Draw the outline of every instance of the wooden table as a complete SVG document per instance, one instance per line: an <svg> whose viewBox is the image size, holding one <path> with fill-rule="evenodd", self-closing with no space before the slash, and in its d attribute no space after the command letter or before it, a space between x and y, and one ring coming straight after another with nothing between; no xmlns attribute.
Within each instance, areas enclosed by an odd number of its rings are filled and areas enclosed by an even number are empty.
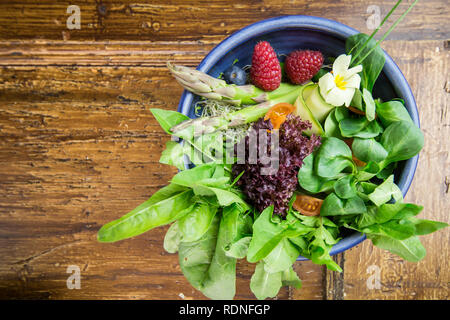
<svg viewBox="0 0 450 320"><path fill-rule="evenodd" d="M187 66L196 66L209 51L229 34L257 20L288 14L308 14L333 19L370 34L367 21L372 12L366 1L268 1L236 1L138 0L92 1L13 0L0 2L0 298L63 299L204 299L203 295L192 288L181 273L176 255L166 254L161 243L167 227L158 228L136 238L111 244L101 244L96 241L96 233L103 224L121 216L145 200L168 181L176 170L157 161L168 138L148 111L150 107L176 110L182 89L169 75L165 65L168 60ZM406 200L424 205L422 217L449 222L450 150L449 69L450 10L446 0L429 0L420 2L383 44L383 48L391 55L404 73L417 100L425 143L414 180ZM309 262L296 262L295 269L303 281L303 289L283 288L277 299L448 299L450 274L449 257L449 230L444 230L422 239L428 253L424 260L415 265L374 247L368 241L335 257L344 270L342 274L330 272ZM237 299L254 299L248 285L255 266L240 260L237 267ZM66 8L72 4L80 6L81 29L68 29L66 23L70 15ZM82 288L69 290L66 285L69 266L79 266ZM378 0L369 3L378 6L382 16L395 4L394 0ZM378 272L381 280L379 289L367 285L367 281ZM392 19L397 18L408 4L402 4Z"/></svg>

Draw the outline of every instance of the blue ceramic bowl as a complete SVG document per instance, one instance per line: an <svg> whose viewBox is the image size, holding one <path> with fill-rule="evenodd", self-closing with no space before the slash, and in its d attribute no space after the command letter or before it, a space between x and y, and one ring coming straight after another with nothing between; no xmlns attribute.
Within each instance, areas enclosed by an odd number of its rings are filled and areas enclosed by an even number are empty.
<svg viewBox="0 0 450 320"><path fill-rule="evenodd" d="M238 58L237 65L241 67L251 64L251 58L254 46L259 41L268 41L278 54L288 54L294 50L301 49L319 50L326 56L337 56L345 52L345 38L360 32L343 24L323 18L308 16L294 15L273 18L261 21L248 26L234 33L219 44L203 59L197 69L216 77L234 62ZM395 98L400 98L404 100L406 107L414 122L419 126L418 110L412 93L408 83L400 70L389 55L385 52L386 60L384 68L375 85L373 95L386 101ZM395 180L405 196L412 182L419 156L415 157L401 163L395 173ZM331 251L332 255L342 252L356 245L365 240L365 236L359 233L353 233L345 237L334 246ZM198 99L191 93L184 90L178 107L178 111L192 118L196 117L193 106ZM308 260L300 256L297 260Z"/></svg>

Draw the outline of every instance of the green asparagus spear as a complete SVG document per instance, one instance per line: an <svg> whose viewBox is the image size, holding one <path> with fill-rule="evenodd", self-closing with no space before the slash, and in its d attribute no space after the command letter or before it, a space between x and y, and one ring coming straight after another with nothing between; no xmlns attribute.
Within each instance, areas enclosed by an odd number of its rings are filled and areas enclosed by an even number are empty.
<svg viewBox="0 0 450 320"><path fill-rule="evenodd" d="M264 116L271 107L278 103L284 102L293 104L302 90L303 86L297 85L296 84L295 89L282 96L254 105L249 106L224 116L199 118L187 120L171 128L170 131L175 135L183 138L190 137L194 137L214 132L218 130L225 130L229 128L256 121L258 119Z"/></svg>
<svg viewBox="0 0 450 320"><path fill-rule="evenodd" d="M212 77L203 72L188 67L173 65L168 62L167 67L178 82L187 90L195 94L211 99L223 101L236 105L252 105L274 100L284 96L299 88L299 86L287 83L281 83L279 87L275 90L270 92L266 92L252 85L246 85L240 86L227 84L224 80Z"/></svg>

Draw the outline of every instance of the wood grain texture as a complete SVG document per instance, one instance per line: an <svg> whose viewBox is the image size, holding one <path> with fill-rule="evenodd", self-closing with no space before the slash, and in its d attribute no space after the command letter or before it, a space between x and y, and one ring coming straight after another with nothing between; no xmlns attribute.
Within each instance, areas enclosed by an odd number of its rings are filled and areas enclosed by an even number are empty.
<svg viewBox="0 0 450 320"><path fill-rule="evenodd" d="M368 9L368 5L377 5L382 15L386 14L396 1L382 0L371 3L361 0L328 1L300 0L281 1L267 0L216 0L212 1L198 0L159 0L147 1L125 0L80 0L76 2L81 12L81 30L67 30L66 21L69 16L66 12L68 6L75 3L68 1L43 0L38 2L34 0L14 0L0 4L0 21L1 39L103 40L129 40L218 42L228 35L248 24L274 16L304 14L329 18L359 29L364 32L366 28L366 20L372 13ZM391 35L391 39L445 39L450 24L447 18L450 11L445 1L439 0L420 1L414 10L396 29ZM407 7L409 3L403 3L391 17L394 22Z"/></svg>
<svg viewBox="0 0 450 320"><path fill-rule="evenodd" d="M325 290L324 298L327 300L344 300L344 289L346 269L345 266L345 252L343 252L333 256L333 260L340 266L343 272L333 272L326 269L326 274L324 279L325 285L324 292Z"/></svg>
<svg viewBox="0 0 450 320"><path fill-rule="evenodd" d="M67 30L65 26L67 2L21 0L0 4L0 193L0 298L79 299L205 299L203 295L192 288L181 273L177 256L165 253L161 244L167 227L158 228L136 238L112 244L101 244L96 241L96 232L104 224L131 210L168 182L176 170L157 162L168 138L147 110L151 107L175 110L182 90L170 77L165 67L167 60L190 66L196 66L212 47L234 31L260 19L286 14L309 14L334 19L366 32L367 3L363 1L180 1L78 1L82 14L82 30ZM444 0L421 1L383 46L399 65L410 83L418 103L425 143L416 175L406 200L424 205L423 217L448 222L450 173L449 153L450 116L448 110L449 70L449 9ZM333 274L310 262L296 262L294 267L303 281L302 289L282 288L277 299L448 299L449 268L448 261L449 232L445 230L423 238L428 254L425 260L417 264L407 263L374 247L367 241L335 258L344 266L344 274ZM255 266L240 260L237 266L237 299L254 299L248 285ZM367 289L367 268L372 265L381 267L381 290ZM68 290L66 284L70 264L81 268L81 290ZM378 3L383 14L396 2L384 0Z"/></svg>
<svg viewBox="0 0 450 320"><path fill-rule="evenodd" d="M68 41L56 40L10 40L2 42L0 50L0 66L25 66L29 65L40 66L114 66L165 67L167 61L182 63L187 66L196 66L201 59L213 48L213 44L202 44L194 41L188 42L172 42L168 43L137 41L119 41L115 40L101 41L80 41L72 40Z"/></svg>

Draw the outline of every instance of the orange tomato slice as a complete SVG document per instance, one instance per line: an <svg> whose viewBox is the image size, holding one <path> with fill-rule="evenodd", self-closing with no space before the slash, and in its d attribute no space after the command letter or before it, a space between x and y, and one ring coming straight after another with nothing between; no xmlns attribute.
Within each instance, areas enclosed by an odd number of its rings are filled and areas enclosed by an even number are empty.
<svg viewBox="0 0 450 320"><path fill-rule="evenodd" d="M323 201L322 199L319 199L311 196L299 194L298 195L297 193L295 202L293 204L293 208L302 214L306 216L318 216L320 213L321 208Z"/></svg>
<svg viewBox="0 0 450 320"><path fill-rule="evenodd" d="M273 126L273 129L278 130L280 127L285 121L287 116L295 110L294 106L288 103L278 103L269 109L264 118L264 120L270 120Z"/></svg>

